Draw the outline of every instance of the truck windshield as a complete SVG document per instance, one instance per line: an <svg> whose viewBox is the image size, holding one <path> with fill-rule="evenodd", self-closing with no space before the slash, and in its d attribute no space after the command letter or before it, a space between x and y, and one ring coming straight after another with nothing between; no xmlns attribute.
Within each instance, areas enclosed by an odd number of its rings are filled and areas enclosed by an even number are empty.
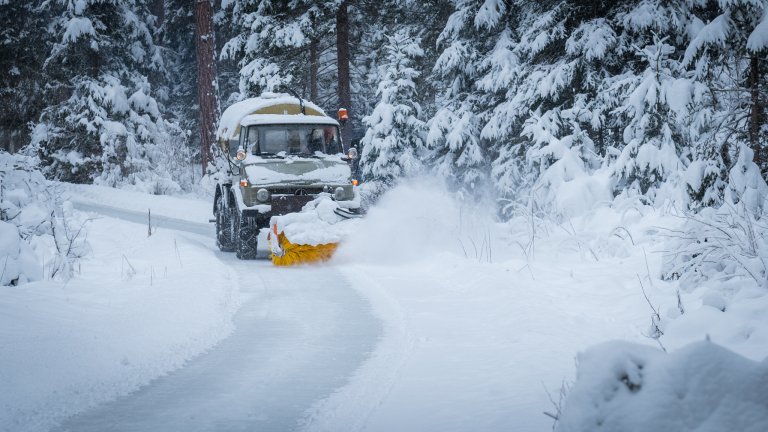
<svg viewBox="0 0 768 432"><path fill-rule="evenodd" d="M342 149L339 138L338 128L333 125L315 125L298 124L294 125L279 125L249 126L248 131L248 145L254 155L271 155L290 154L311 156L318 152L325 154L334 154L341 153Z"/></svg>

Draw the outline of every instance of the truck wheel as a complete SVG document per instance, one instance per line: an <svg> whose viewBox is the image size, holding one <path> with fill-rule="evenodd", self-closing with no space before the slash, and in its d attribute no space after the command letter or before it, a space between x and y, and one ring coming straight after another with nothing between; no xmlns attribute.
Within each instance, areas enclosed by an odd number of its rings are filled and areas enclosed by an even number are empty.
<svg viewBox="0 0 768 432"><path fill-rule="evenodd" d="M233 220L235 228L235 235L234 239L236 244L235 251L238 259L247 260L251 260L256 258L257 254L258 229L255 225L249 224L247 220L242 219L240 213L235 211Z"/></svg>
<svg viewBox="0 0 768 432"><path fill-rule="evenodd" d="M232 211L224 205L224 197L219 197L216 203L216 241L219 249L224 252L231 252L235 250L233 238Z"/></svg>

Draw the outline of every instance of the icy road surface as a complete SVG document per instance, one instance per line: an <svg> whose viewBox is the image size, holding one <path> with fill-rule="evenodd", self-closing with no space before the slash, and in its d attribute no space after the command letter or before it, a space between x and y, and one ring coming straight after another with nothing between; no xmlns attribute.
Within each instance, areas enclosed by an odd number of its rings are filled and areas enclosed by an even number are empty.
<svg viewBox="0 0 768 432"><path fill-rule="evenodd" d="M287 431L300 428L309 408L346 384L354 371L370 356L381 334L381 324L372 314L368 305L337 271L330 267L275 268L267 261L238 261L233 254L220 253L219 258L237 271L243 299L241 308L235 317L235 331L231 336L178 370L155 380L134 393L71 418L54 431ZM213 226L164 217L153 217L155 226L198 234L208 233L212 237ZM75 203L76 208L130 221L145 223L146 214L91 204ZM207 238L211 248L215 247L211 238Z"/></svg>

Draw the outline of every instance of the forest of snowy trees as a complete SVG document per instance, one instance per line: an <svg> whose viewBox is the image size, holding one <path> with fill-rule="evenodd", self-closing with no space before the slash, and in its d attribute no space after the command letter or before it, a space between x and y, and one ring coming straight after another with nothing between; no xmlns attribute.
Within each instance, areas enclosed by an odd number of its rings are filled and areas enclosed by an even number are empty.
<svg viewBox="0 0 768 432"><path fill-rule="evenodd" d="M368 0L219 0L211 2L215 44L216 112L239 100L289 85L331 113L341 106L350 109L352 125L345 138L361 144L365 179L385 187L405 175L432 169L448 178L465 195L497 198L500 214L535 199L536 205L563 214L579 210L570 201L578 195L581 207L620 196L635 197L648 204L681 203L689 210L740 202L747 190L761 191L768 171L768 2L761 0L529 1L487 0L372 1ZM1 147L37 157L47 177L65 181L134 186L156 193L172 193L192 186L200 179L201 139L197 81L199 69L195 43L201 20L195 18L195 2L184 0L0 0L0 123ZM754 196L752 210L763 207Z"/></svg>
<svg viewBox="0 0 768 432"><path fill-rule="evenodd" d="M234 291L251 284L252 270L212 254L213 235L230 239L261 225L240 219L241 210L218 199L216 229L207 223L217 180L229 176L229 166L213 141L219 115L232 104L267 93L297 92L332 115L344 107L350 114L339 130L345 143L358 147L361 184L350 193L363 206L359 237L340 247L339 276L365 275L351 286L372 283L354 304L370 301L375 315L398 315L381 326L397 338L380 340L404 350L371 352L372 364L391 363L397 371L349 376L367 385L396 390L364 409L362 418L391 416L386 398L406 403L456 395L471 424L494 406L466 405L466 395L488 394L505 411L512 405L503 393L464 386L478 372L500 390L510 369L535 378L539 347L569 341L568 350L552 351L560 361L589 338L571 338L576 332L623 337L594 329L625 326L658 342L709 340L744 349L763 363L751 366L709 346L672 359L670 369L648 367L660 354L621 345L590 350L580 361L582 387L575 387L570 417L548 393L562 431L629 428L603 426L603 413L660 430L679 420L711 430L745 430L759 409L765 425L765 357L768 293L768 0L0 0L0 287L15 296L30 282L73 281L83 289L57 289L54 299L73 299L89 290L106 297L83 296L84 310L107 316L100 304L119 305L128 291L138 306L167 304L199 319L193 303L156 299L157 286L155 258L166 252L152 250L140 280L123 247L138 255L162 243L128 243L134 232L153 234L153 220L165 219L208 229L211 242L178 242L204 257L185 265L181 282L199 274L220 278L227 290L202 280L193 288L222 289L220 304L239 303ZM104 238L88 237L89 203L114 194L138 203L131 208L105 207L107 221L94 230ZM111 267L93 259L107 282L77 281L81 263L97 247L119 251ZM9 323L18 316L51 315L75 324L78 319L34 307L48 291L31 291L28 304L5 301ZM309 273L294 280L328 291L338 277ZM637 329L635 311L641 294L652 312L648 332ZM71 387L79 410L96 401L89 392L106 386ZM505 350L532 360L477 363ZM134 218L110 217L109 211L143 217L147 202L147 230L135 231ZM638 392L641 380L654 375L664 392ZM27 412L69 415L66 410L33 408L13 414L27 423ZM307 412L326 410L343 421L346 412L322 401ZM90 188L97 192L78 210L72 197ZM550 320L574 329L549 339ZM434 369L439 386L415 393ZM417 385L379 380L398 375L419 378ZM70 356L74 371L108 369L77 361ZM343 403L370 397L353 387L344 397ZM185 202L202 215L178 220ZM743 409L734 422L720 414L733 405ZM123 355L119 380L135 375ZM67 332L42 337L30 336L31 343L46 344ZM132 289L148 278L153 298ZM183 283L178 284L180 300L197 296ZM176 309L147 308L164 319ZM453 413L451 408L429 406L425 413ZM149 204L176 210L158 217ZM170 235L180 267L183 261L174 235ZM99 332L93 341L122 340ZM439 375L470 372L451 382ZM453 368L465 353L468 367ZM336 247L336 239L310 246ZM247 209L262 215L262 202ZM106 273L119 267L120 281ZM312 303L301 303L301 313L312 310ZM92 353L112 352L95 344ZM405 418L417 418L409 406ZM54 354L29 358L58 359Z"/></svg>

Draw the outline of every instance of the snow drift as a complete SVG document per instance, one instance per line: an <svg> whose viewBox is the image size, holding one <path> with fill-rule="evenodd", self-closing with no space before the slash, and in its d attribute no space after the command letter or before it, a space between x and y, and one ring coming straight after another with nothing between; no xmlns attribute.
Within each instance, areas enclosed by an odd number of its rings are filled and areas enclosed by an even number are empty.
<svg viewBox="0 0 768 432"><path fill-rule="evenodd" d="M650 347L623 342L609 342L590 348L578 357L579 364L577 380L565 405L557 432L631 431L697 431L701 432L732 431L755 432L768 430L768 360L754 362L717 345L707 342L694 343L680 350L667 354Z"/></svg>

